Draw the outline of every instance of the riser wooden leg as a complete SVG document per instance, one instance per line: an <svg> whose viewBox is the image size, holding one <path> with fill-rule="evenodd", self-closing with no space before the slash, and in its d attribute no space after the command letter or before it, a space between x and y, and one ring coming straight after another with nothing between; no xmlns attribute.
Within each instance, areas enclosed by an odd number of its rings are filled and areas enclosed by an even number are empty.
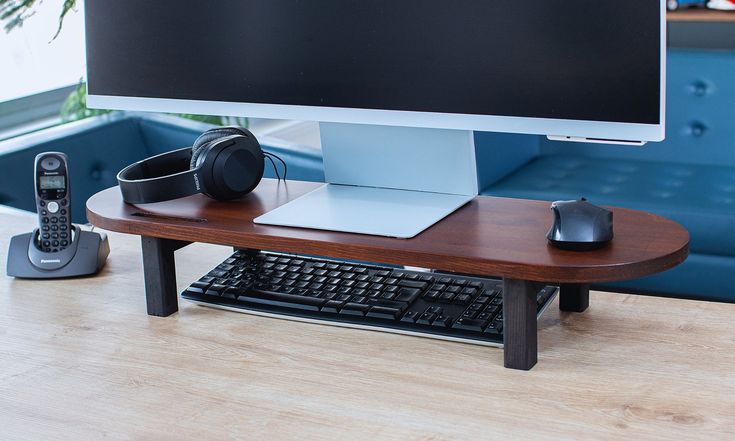
<svg viewBox="0 0 735 441"><path fill-rule="evenodd" d="M176 283L175 263L174 252L178 249L190 244L189 242L143 236L141 239L147 310L149 315L165 317L177 312L178 308L177 300L178 294Z"/></svg>
<svg viewBox="0 0 735 441"><path fill-rule="evenodd" d="M540 286L537 283L513 279L504 279L503 299L504 339L504 367L522 370L530 370L537 362L537 309L536 294Z"/></svg>
<svg viewBox="0 0 735 441"><path fill-rule="evenodd" d="M559 307L561 311L578 312L584 312L589 306L589 284L560 284L559 303Z"/></svg>

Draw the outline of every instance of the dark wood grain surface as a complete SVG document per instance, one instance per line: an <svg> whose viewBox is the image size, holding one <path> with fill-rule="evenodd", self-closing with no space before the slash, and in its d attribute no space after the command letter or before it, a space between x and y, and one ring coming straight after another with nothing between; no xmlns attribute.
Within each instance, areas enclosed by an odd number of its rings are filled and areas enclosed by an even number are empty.
<svg viewBox="0 0 735 441"><path fill-rule="evenodd" d="M135 206L123 203L117 186L103 191L87 200L87 215L92 224L108 230L145 236L323 256L422 267L450 271L556 283L584 283L628 279L656 273L674 267L687 257L689 236L686 230L676 223L655 215L638 211L614 208L615 238L610 245L597 251L581 253L556 249L548 244L545 235L552 220L548 202L480 196L413 239L398 239L356 234L253 224L252 219L323 184L292 181L285 183L265 178L255 191L242 200L231 202L218 202L200 194L172 201Z"/></svg>
<svg viewBox="0 0 735 441"><path fill-rule="evenodd" d="M667 13L667 20L670 22L726 22L735 23L735 11L724 11L712 10L701 8L695 8L691 9L683 9L676 11Z"/></svg>

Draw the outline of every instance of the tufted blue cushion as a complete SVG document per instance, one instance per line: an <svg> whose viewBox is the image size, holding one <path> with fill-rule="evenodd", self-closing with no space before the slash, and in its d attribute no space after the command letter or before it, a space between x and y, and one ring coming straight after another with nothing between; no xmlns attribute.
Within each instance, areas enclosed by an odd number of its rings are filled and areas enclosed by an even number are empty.
<svg viewBox="0 0 735 441"><path fill-rule="evenodd" d="M585 196L593 203L651 211L681 223L691 233L691 251L695 253L735 256L735 166L692 165L660 162L558 155L538 157L525 166L484 190L483 194L546 200L571 199Z"/></svg>

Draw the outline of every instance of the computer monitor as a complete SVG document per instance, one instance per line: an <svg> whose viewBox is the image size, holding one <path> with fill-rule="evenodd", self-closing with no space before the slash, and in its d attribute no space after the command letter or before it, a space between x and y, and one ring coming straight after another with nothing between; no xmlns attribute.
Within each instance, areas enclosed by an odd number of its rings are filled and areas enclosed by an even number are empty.
<svg viewBox="0 0 735 441"><path fill-rule="evenodd" d="M327 186L262 216L257 222L405 237L413 236L473 198L478 193L472 130L544 135L554 139L638 143L664 139L665 41L665 6L663 0L622 0L614 2L579 0L221 0L206 2L171 0L89 0L85 3L89 106L112 109L211 114L320 121Z"/></svg>

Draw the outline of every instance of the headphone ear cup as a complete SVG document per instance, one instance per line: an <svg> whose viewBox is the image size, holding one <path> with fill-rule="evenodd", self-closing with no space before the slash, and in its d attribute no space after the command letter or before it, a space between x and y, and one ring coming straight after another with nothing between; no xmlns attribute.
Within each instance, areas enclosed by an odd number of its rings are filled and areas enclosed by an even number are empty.
<svg viewBox="0 0 735 441"><path fill-rule="evenodd" d="M191 169L195 168L200 155L205 151L213 141L224 137L233 135L252 136L248 130L237 127L231 126L225 127L218 127L207 130L196 139L192 147L192 156L190 164Z"/></svg>
<svg viewBox="0 0 735 441"><path fill-rule="evenodd" d="M205 184L206 194L215 199L224 201L239 198L251 192L258 185L262 178L264 170L264 157L261 147L255 138L251 134L249 137L241 136L233 136L234 144L227 141L218 144L215 140L207 151L213 154L206 154L202 172Z"/></svg>
<svg viewBox="0 0 735 441"><path fill-rule="evenodd" d="M206 150L209 145L211 141L198 145L195 144L192 148L192 154L190 162L190 169L196 168L197 162L202 153Z"/></svg>

